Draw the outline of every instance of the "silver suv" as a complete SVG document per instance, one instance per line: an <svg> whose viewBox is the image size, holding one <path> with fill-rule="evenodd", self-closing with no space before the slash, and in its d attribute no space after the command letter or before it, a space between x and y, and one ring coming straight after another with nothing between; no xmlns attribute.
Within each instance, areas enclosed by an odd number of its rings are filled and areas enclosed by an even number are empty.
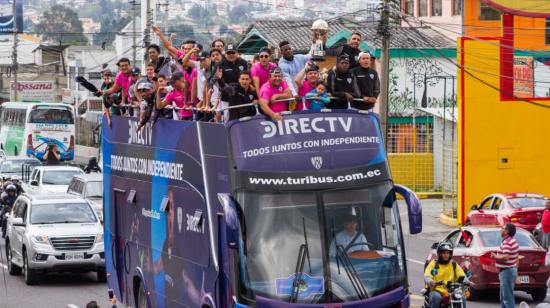
<svg viewBox="0 0 550 308"><path fill-rule="evenodd" d="M100 221L89 203L85 200L76 196L67 194L59 195L38 195L22 194L16 201L7 223L6 251L9 275L17 275L23 272L26 285L36 284L40 273L55 271L59 272L74 271L84 272L89 271L96 271L99 281L106 281L104 254L103 230Z"/></svg>

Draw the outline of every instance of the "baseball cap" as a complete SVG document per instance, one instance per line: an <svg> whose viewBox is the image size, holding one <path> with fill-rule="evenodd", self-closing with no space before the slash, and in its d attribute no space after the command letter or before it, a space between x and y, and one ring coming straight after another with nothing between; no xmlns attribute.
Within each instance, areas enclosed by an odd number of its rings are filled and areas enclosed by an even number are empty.
<svg viewBox="0 0 550 308"><path fill-rule="evenodd" d="M349 55L345 54L343 54L338 57L338 62L345 61L349 62L350 60L350 59Z"/></svg>
<svg viewBox="0 0 550 308"><path fill-rule="evenodd" d="M203 51L199 53L198 59L201 60L208 59L210 57L210 53L206 51Z"/></svg>
<svg viewBox="0 0 550 308"><path fill-rule="evenodd" d="M149 82L142 82L138 84L138 90L148 90L153 88L153 84Z"/></svg>
<svg viewBox="0 0 550 308"><path fill-rule="evenodd" d="M237 51L234 45L233 44L229 44L231 45L228 45L226 49L226 53L234 52L238 52Z"/></svg>
<svg viewBox="0 0 550 308"><path fill-rule="evenodd" d="M140 75L141 73L141 72L140 68L136 67L133 67L131 70L131 74L134 75Z"/></svg>
<svg viewBox="0 0 550 308"><path fill-rule="evenodd" d="M281 69L278 67L273 67L270 71L270 75L273 74L278 73L282 73Z"/></svg>
<svg viewBox="0 0 550 308"><path fill-rule="evenodd" d="M109 69L105 69L101 72L102 76L113 76L113 74L111 70Z"/></svg>
<svg viewBox="0 0 550 308"><path fill-rule="evenodd" d="M310 66L307 70L306 68L306 73L309 72L315 71L319 71L319 68L317 64L313 63L312 62Z"/></svg>

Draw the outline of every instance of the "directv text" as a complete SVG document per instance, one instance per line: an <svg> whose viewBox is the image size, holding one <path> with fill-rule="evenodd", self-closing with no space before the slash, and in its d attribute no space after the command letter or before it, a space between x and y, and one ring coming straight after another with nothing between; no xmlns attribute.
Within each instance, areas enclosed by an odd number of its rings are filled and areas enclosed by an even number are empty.
<svg viewBox="0 0 550 308"><path fill-rule="evenodd" d="M111 170L115 171L119 171L127 173L134 173L134 174L165 178L173 180L183 180L183 164L179 163L155 160L145 158L129 157L125 156L111 155Z"/></svg>

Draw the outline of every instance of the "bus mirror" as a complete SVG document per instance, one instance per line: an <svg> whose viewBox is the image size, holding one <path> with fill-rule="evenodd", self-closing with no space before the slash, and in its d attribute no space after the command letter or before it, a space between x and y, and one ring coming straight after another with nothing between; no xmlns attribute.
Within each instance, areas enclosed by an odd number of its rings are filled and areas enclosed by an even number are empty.
<svg viewBox="0 0 550 308"><path fill-rule="evenodd" d="M219 193L218 198L223 209L225 225L226 236L227 244L230 249L238 249L239 245L239 223L237 210L235 202L232 197L228 194L224 193Z"/></svg>
<svg viewBox="0 0 550 308"><path fill-rule="evenodd" d="M36 180L32 180L30 183L31 186L38 186L38 181Z"/></svg>
<svg viewBox="0 0 550 308"><path fill-rule="evenodd" d="M419 234L422 230L422 210L419 199L413 191L406 187L401 185L394 185L395 192L403 197L406 202L407 206L409 221L409 228L410 234Z"/></svg>

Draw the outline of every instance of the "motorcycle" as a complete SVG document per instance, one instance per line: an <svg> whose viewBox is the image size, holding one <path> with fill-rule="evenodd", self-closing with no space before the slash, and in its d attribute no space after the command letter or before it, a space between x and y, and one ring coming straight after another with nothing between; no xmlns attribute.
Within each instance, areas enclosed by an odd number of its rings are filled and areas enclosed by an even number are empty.
<svg viewBox="0 0 550 308"><path fill-rule="evenodd" d="M442 299L440 307L443 308L464 308L464 303L469 296L469 284L463 281L462 279L457 282L448 282L446 286L446 292L442 295L443 299ZM423 308L430 308L430 290L427 288L423 288L421 292L424 297L424 301ZM435 286L441 286L445 284L442 282L438 282Z"/></svg>

